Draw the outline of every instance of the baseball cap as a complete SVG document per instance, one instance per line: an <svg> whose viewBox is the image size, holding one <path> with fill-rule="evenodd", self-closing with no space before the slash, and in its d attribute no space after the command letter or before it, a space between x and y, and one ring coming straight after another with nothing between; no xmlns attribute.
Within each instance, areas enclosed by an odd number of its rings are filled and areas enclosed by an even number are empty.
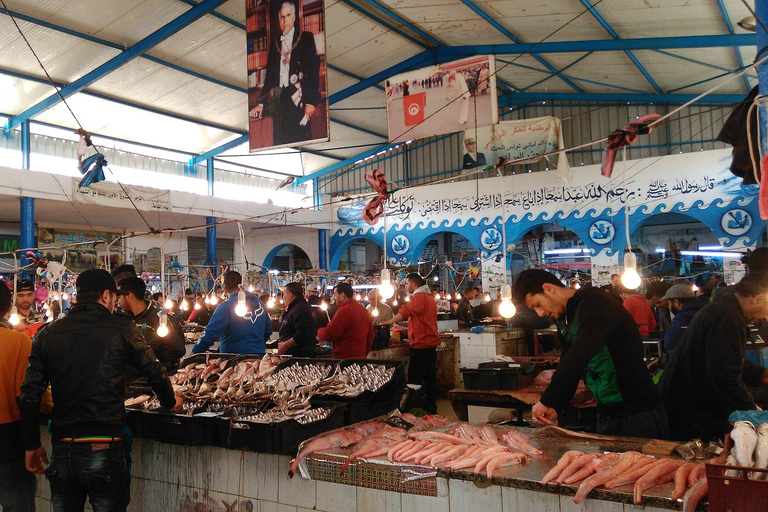
<svg viewBox="0 0 768 512"><path fill-rule="evenodd" d="M119 295L126 295L129 293L118 289L113 278L110 273L102 269L88 269L83 272L77 277L76 284L76 289L78 293L97 292L101 292L107 290L115 293Z"/></svg>
<svg viewBox="0 0 768 512"><path fill-rule="evenodd" d="M695 298L695 293L690 285L678 284L669 288L669 289L661 300L686 299Z"/></svg>
<svg viewBox="0 0 768 512"><path fill-rule="evenodd" d="M26 291L30 291L35 292L35 286L33 281L28 279L20 279L17 283L16 292Z"/></svg>
<svg viewBox="0 0 768 512"><path fill-rule="evenodd" d="M306 287L306 291L309 292L313 292L318 291L318 287L316 283L312 282Z"/></svg>

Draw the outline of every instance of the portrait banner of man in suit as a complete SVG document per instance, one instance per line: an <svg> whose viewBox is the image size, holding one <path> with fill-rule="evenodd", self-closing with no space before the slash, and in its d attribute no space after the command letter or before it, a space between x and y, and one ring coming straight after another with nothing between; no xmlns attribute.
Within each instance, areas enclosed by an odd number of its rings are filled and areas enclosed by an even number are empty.
<svg viewBox="0 0 768 512"><path fill-rule="evenodd" d="M255 151L277 147L297 146L329 140L327 77L325 49L324 13L322 0L246 0L246 30L248 46L248 106L250 150Z"/></svg>

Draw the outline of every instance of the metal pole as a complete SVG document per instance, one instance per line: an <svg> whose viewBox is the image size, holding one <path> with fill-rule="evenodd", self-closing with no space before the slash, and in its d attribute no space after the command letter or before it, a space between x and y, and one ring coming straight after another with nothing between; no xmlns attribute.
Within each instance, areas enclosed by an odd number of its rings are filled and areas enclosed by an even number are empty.
<svg viewBox="0 0 768 512"><path fill-rule="evenodd" d="M325 229L319 229L318 234L319 262L318 263L320 269L324 270L328 270L327 252L326 231Z"/></svg>
<svg viewBox="0 0 768 512"><path fill-rule="evenodd" d="M762 25L768 26L768 0L755 0L755 10L758 20L756 24L757 54L755 60L759 60L765 56L768 51L768 35ZM758 108L762 136L761 141L761 145L764 155L768 149L768 121L765 109ZM763 63L758 67L759 94L762 96L768 96L768 63Z"/></svg>
<svg viewBox="0 0 768 512"><path fill-rule="evenodd" d="M206 224L208 224L206 231L206 240L207 244L206 251L206 260L205 264L210 268L211 273L214 278L217 276L217 247L216 224L217 220L216 217L206 217ZM209 280L209 288L213 288L213 280Z"/></svg>
<svg viewBox="0 0 768 512"><path fill-rule="evenodd" d="M209 197L214 195L214 159L209 157L206 161L207 174L208 192Z"/></svg>

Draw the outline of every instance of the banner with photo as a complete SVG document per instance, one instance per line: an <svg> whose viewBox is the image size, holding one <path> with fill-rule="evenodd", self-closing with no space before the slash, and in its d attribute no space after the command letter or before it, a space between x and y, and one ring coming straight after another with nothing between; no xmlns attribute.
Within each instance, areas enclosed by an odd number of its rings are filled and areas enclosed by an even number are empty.
<svg viewBox="0 0 768 512"><path fill-rule="evenodd" d="M323 0L245 0L246 10L249 141L250 152L271 148L296 146L329 140L329 125L327 71L325 44L325 22Z"/></svg>
<svg viewBox="0 0 768 512"><path fill-rule="evenodd" d="M551 116L537 118L503 122L493 125L464 131L464 152L462 165L463 169L469 170L488 165L496 166L501 161L520 161L514 163L522 165L538 161L543 155L564 149L561 119ZM559 152L555 158L551 155L545 158L556 163L557 177L570 183L570 168L564 152Z"/></svg>
<svg viewBox="0 0 768 512"><path fill-rule="evenodd" d="M497 96L495 74L495 60L493 56L476 56L465 59L428 67L394 76L386 81L386 93L389 142L397 142L466 130L469 127L493 125L498 122Z"/></svg>
<svg viewBox="0 0 768 512"><path fill-rule="evenodd" d="M41 259L63 263L71 272L79 273L87 269L105 267L105 256L108 244L113 243L110 248L110 266L113 268L121 263L122 246L120 242L113 242L123 234L119 233L102 233L80 230L52 228L40 226L38 230L38 239L39 249Z"/></svg>

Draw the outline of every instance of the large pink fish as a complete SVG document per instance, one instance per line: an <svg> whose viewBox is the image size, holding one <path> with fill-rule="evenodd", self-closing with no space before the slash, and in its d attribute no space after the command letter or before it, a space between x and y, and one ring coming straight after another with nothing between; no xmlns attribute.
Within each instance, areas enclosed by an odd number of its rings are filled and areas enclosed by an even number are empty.
<svg viewBox="0 0 768 512"><path fill-rule="evenodd" d="M542 484L546 484L555 480L568 465L577 457L584 455L584 452L577 450L570 450L561 457L555 467L554 467L546 474L542 480Z"/></svg>
<svg viewBox="0 0 768 512"><path fill-rule="evenodd" d="M600 486L621 474L628 469L638 460L644 456L638 452L630 451L622 454L617 458L602 465L595 474L585 479L581 484L573 500L576 504L582 502L592 490Z"/></svg>
<svg viewBox="0 0 768 512"><path fill-rule="evenodd" d="M351 430L345 429L339 429L317 436L312 439L303 447L294 460L289 470L289 477L292 478L301 460L311 453L337 448L346 447L359 442L363 439L362 435Z"/></svg>
<svg viewBox="0 0 768 512"><path fill-rule="evenodd" d="M637 506L642 503L642 495L644 491L652 487L665 484L672 481L678 468L686 462L679 460L665 459L663 463L657 466L637 480L634 485L634 502Z"/></svg>

